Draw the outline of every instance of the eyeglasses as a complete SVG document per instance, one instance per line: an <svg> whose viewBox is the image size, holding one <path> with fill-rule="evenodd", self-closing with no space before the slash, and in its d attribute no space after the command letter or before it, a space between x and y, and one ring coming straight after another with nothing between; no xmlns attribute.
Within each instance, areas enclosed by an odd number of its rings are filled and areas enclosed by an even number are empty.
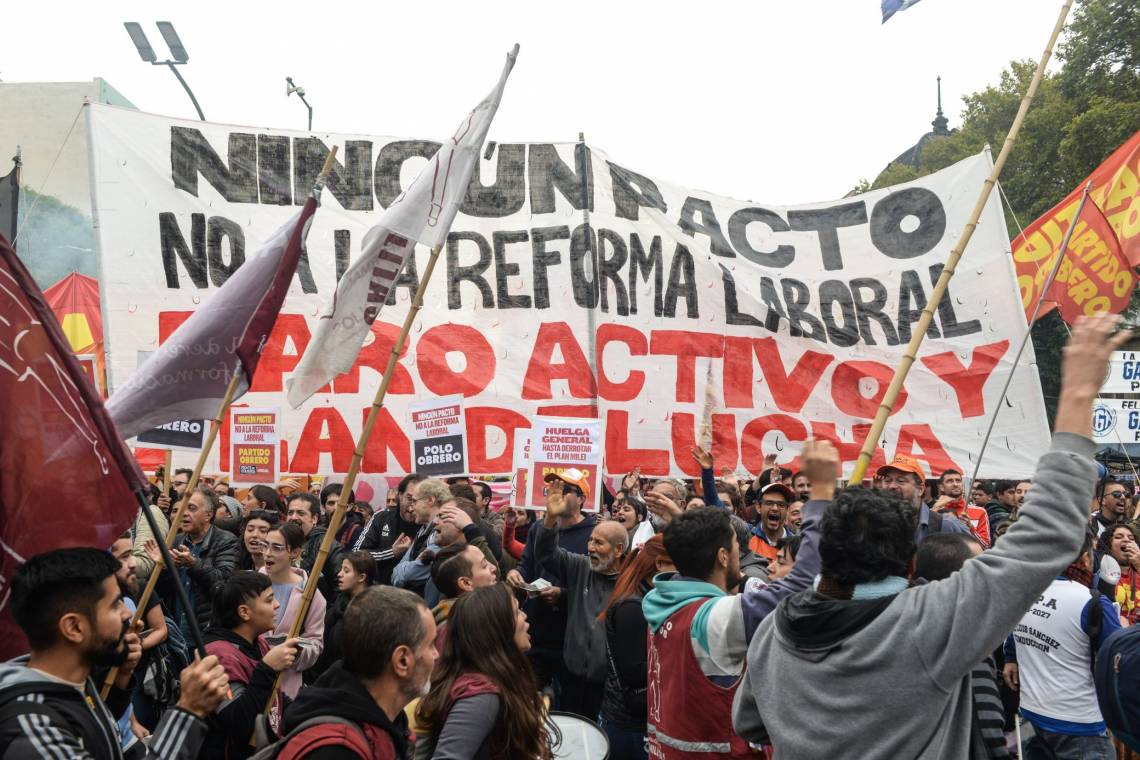
<svg viewBox="0 0 1140 760"><path fill-rule="evenodd" d="M1125 497L1125 491L1121 490L1121 491L1106 492L1103 496L1119 499Z"/></svg>
<svg viewBox="0 0 1140 760"><path fill-rule="evenodd" d="M270 551L274 553L287 552L288 546L276 543L260 542L264 551Z"/></svg>
<svg viewBox="0 0 1140 760"><path fill-rule="evenodd" d="M172 481L172 485L176 487L182 487L188 485L188 481L183 480L181 481L176 480Z"/></svg>
<svg viewBox="0 0 1140 760"><path fill-rule="evenodd" d="M762 506L768 507L777 506L783 507L788 505L783 501L766 499L761 501Z"/></svg>

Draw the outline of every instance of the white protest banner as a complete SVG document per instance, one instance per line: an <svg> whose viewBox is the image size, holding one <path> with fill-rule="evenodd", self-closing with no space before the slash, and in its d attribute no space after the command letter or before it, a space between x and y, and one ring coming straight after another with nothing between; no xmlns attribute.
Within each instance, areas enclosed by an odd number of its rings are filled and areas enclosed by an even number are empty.
<svg viewBox="0 0 1140 760"><path fill-rule="evenodd" d="M1140 399L1114 399L1098 398L1093 408L1093 439L1096 443L1114 445L1140 443Z"/></svg>
<svg viewBox="0 0 1140 760"><path fill-rule="evenodd" d="M476 169L394 376L363 463L363 472L396 475L414 469L406 423L410 403L433 396L464 395L470 474L510 473L515 431L544 416L591 416L604 421L607 471L698 477L690 451L707 420L716 467L758 474L766 453L778 453L780 465L794 467L802 441L814 437L833 440L849 472L914 325L991 165L988 154L978 155L911 183L830 202L792 206L734 200L644 177L595 149L572 143L499 143ZM110 383L116 387L134 370L134 350L152 348L213 295L249 254L293 212L334 143L340 155L293 284L245 400L259 406L284 406L284 388L341 275L360 252L361 239L439 145L433 141L262 129L171 119L94 104L88 108ZM898 453L913 456L932 474L949 467L969 472L1025 327L1000 202L993 194L896 404L871 467ZM343 473L429 252L420 246L401 273L354 366L298 409L282 411L282 446L290 473ZM999 414L996 439L982 465L982 477L1030 476L1050 439L1031 347ZM218 450L228 464L230 441L224 436Z"/></svg>
<svg viewBox="0 0 1140 760"><path fill-rule="evenodd" d="M514 507L525 507L530 506L529 493L527 489L528 477L530 467L531 431L527 429L520 429L515 432L514 441L514 449L512 459L512 491L510 504Z"/></svg>
<svg viewBox="0 0 1140 760"><path fill-rule="evenodd" d="M1126 350L1114 352L1107 375L1101 389L1101 393L1121 394L1140 393L1140 351Z"/></svg>
<svg viewBox="0 0 1140 760"><path fill-rule="evenodd" d="M276 471L279 439L278 424L280 413L278 409L235 408L231 410L230 440L233 459L231 483L257 483L273 485L277 482Z"/></svg>
<svg viewBox="0 0 1140 760"><path fill-rule="evenodd" d="M548 475L575 469L582 474L587 485L583 510L595 511L600 507L601 469L603 454L602 424L600 420L581 418L558 418L536 417L531 428L531 461L528 473L528 488L530 504L540 508L546 505L546 487L545 479Z"/></svg>
<svg viewBox="0 0 1140 760"><path fill-rule="evenodd" d="M410 405L412 448L412 459L416 472L429 477L467 474L467 462L466 427L463 406L463 395L458 394L447 397L436 398Z"/></svg>

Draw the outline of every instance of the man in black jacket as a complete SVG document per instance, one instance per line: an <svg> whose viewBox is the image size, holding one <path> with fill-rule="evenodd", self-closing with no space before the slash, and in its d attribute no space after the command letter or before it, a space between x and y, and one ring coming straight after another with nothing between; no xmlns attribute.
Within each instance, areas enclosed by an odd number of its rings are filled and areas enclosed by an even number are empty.
<svg viewBox="0 0 1140 760"><path fill-rule="evenodd" d="M341 629L344 657L311 686L304 689L287 709L283 718L282 731L286 735L307 721L335 717L353 722L354 726L337 726L345 735L335 746L324 746L296 757L300 760L373 760L393 760L408 757L409 731L404 709L409 702L425 693L437 658L434 642L436 630L434 620L423 600L411 592L386 586L373 586L358 594L346 610ZM283 753L292 743L303 744L308 730L327 732L326 726L318 726L299 733L282 748ZM367 747L367 753L352 748L359 743Z"/></svg>
<svg viewBox="0 0 1140 760"><path fill-rule="evenodd" d="M91 548L59 549L30 558L13 577L10 603L13 616L29 640L31 656L0 664L0 757L9 760L74 758L117 760L124 757L114 715L122 715L130 701L134 670L142 653L138 634L128 633L130 614L115 575L120 563L108 552ZM226 675L212 655L181 671L181 696L176 706L165 713L147 744L136 742L131 748L131 758L191 759L196 756L208 729L203 719L216 707L226 693ZM100 698L98 687L89 676L93 667L120 666L119 674L105 702Z"/></svg>
<svg viewBox="0 0 1140 760"><path fill-rule="evenodd" d="M224 581L236 568L239 552L239 546L237 537L212 525L214 515L221 503L212 489L200 488L191 495L181 521L180 530L171 548L175 574L172 579L169 569L164 570L162 580L165 584L163 596L165 609L175 610L175 620L187 641L194 641L192 628L195 623L200 631L208 629L212 608L212 595L215 584ZM193 610L193 620L179 605L173 588L168 584L179 581L184 587Z"/></svg>
<svg viewBox="0 0 1140 760"><path fill-rule="evenodd" d="M300 568L307 574L311 574L321 544L327 531L327 527L320 524L321 516L321 505L318 498L307 492L295 492L289 496L286 502L286 519L300 527L305 537L299 563ZM342 557L341 547L334 540L322 569L321 576L318 582L318 589L327 601L335 598L337 587L336 574L340 568Z"/></svg>
<svg viewBox="0 0 1140 760"><path fill-rule="evenodd" d="M390 584L393 569L400 560L420 528L415 519L412 487L424 478L413 472L403 478L397 488L397 507L376 511L363 529L352 550L364 550L370 553L377 565L377 583Z"/></svg>

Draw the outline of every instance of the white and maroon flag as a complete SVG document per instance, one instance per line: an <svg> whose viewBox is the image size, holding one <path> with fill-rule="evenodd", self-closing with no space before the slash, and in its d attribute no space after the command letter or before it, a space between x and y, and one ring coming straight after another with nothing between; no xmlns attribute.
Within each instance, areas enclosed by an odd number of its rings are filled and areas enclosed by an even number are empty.
<svg viewBox="0 0 1140 760"><path fill-rule="evenodd" d="M243 371L234 399L247 391L265 342L274 325L295 272L320 190L316 188L303 207L224 283L204 307L194 312L109 399L106 406L123 438L131 438L144 431L180 419L212 419L216 414L234 372L240 366Z"/></svg>
<svg viewBox="0 0 1140 760"><path fill-rule="evenodd" d="M452 136L447 139L409 186L388 208L362 241L362 254L340 279L327 313L321 316L312 339L287 384L287 401L295 409L338 375L350 370L401 269L417 243L432 247L443 244L464 197L483 144L518 52L517 44L508 55L497 85L462 121Z"/></svg>

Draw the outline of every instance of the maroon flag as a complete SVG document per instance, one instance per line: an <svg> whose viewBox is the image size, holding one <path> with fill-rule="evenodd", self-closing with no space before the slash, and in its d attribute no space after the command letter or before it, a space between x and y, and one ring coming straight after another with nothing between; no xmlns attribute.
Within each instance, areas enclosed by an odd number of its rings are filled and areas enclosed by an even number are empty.
<svg viewBox="0 0 1140 760"><path fill-rule="evenodd" d="M132 524L139 509L135 490L144 488L146 482L107 414L102 401L78 363L45 298L5 238L0 235L0 658L7 659L27 650L25 640L6 609L12 575L27 557L55 548L82 546L108 548Z"/></svg>
<svg viewBox="0 0 1140 760"><path fill-rule="evenodd" d="M240 366L243 370L235 398L245 393L255 370L265 341L273 327L298 264L308 227L317 205L317 188L301 210L272 236L256 255L247 260L218 291L168 338L124 384L116 388L106 407L125 439L176 419L214 419L234 371Z"/></svg>

